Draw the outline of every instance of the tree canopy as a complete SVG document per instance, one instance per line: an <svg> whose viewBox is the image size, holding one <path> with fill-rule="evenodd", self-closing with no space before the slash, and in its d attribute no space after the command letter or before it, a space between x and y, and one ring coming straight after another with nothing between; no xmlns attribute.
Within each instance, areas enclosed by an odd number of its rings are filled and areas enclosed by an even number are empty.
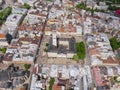
<svg viewBox="0 0 120 90"><path fill-rule="evenodd" d="M77 54L73 56L73 58L76 62L79 58L79 57Z"/></svg>
<svg viewBox="0 0 120 90"><path fill-rule="evenodd" d="M2 25L2 24L6 19L11 12L12 8L10 7L5 8L3 11L0 12L0 25Z"/></svg>
<svg viewBox="0 0 120 90"><path fill-rule="evenodd" d="M78 55L80 59L84 59L85 57L86 52L85 51L85 46L84 42L79 42L81 43L77 43L77 55Z"/></svg>
<svg viewBox="0 0 120 90"><path fill-rule="evenodd" d="M29 65L28 64L24 64L25 71L26 70L30 69L29 68Z"/></svg>
<svg viewBox="0 0 120 90"><path fill-rule="evenodd" d="M50 78L49 86L49 90L52 90L52 87L54 83L55 79L54 78Z"/></svg>
<svg viewBox="0 0 120 90"><path fill-rule="evenodd" d="M76 62L78 59L84 59L86 55L86 51L84 42L78 42L80 43L76 43L76 46L77 54L73 56L73 58Z"/></svg>
<svg viewBox="0 0 120 90"><path fill-rule="evenodd" d="M4 48L0 48L0 51L3 53L5 53L7 49L6 47L2 47Z"/></svg>
<svg viewBox="0 0 120 90"><path fill-rule="evenodd" d="M85 9L86 7L87 6L83 3L80 3L76 5L76 8L79 9Z"/></svg>
<svg viewBox="0 0 120 90"><path fill-rule="evenodd" d="M30 5L26 3L24 3L24 6L23 4L22 8L29 9L30 9Z"/></svg>
<svg viewBox="0 0 120 90"><path fill-rule="evenodd" d="M110 44L113 50L118 50L120 47L120 42L114 37L110 39Z"/></svg>
<svg viewBox="0 0 120 90"><path fill-rule="evenodd" d="M114 11L120 9L120 7L114 6L109 5L108 9Z"/></svg>

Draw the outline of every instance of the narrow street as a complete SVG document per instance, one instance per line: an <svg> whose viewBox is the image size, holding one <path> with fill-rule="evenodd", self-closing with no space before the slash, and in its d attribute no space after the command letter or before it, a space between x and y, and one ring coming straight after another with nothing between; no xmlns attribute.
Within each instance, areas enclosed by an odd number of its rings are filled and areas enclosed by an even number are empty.
<svg viewBox="0 0 120 90"><path fill-rule="evenodd" d="M84 64L86 65L90 65L90 61L89 52L85 41L85 37L84 36L84 40L83 40L85 44L86 54L86 56Z"/></svg>
<svg viewBox="0 0 120 90"><path fill-rule="evenodd" d="M44 25L42 29L42 33L39 43L38 49L36 55L34 64L38 62L36 61L39 60L38 57L40 54L40 50L39 50L41 46L41 44L43 40L45 33L45 29L47 22L49 14L49 12L52 7L51 5L49 8L48 6L48 11ZM39 62L39 64L40 64L40 63Z"/></svg>

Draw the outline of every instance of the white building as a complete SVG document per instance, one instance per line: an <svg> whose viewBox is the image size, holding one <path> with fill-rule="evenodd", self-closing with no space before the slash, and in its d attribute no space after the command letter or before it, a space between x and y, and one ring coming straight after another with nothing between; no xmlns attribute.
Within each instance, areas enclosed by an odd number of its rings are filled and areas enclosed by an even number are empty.
<svg viewBox="0 0 120 90"><path fill-rule="evenodd" d="M102 64L106 65L113 64L114 65L118 64L118 61L115 55L112 50L111 46L110 45L109 39L108 39L107 35L102 33L103 34L93 35L88 35L87 38L86 42L88 46L89 53L91 61L91 65L104 65Z"/></svg>
<svg viewBox="0 0 120 90"><path fill-rule="evenodd" d="M84 27L83 25L84 29L84 35L89 34L93 33L92 32L92 25L91 27L92 23L91 18L87 17L85 22L83 22Z"/></svg>
<svg viewBox="0 0 120 90"><path fill-rule="evenodd" d="M17 14L12 14L10 15L9 15L5 23L5 25L10 26L16 26L17 27L19 25L23 18L23 15Z"/></svg>
<svg viewBox="0 0 120 90"><path fill-rule="evenodd" d="M24 42L26 41L20 43L22 44L21 47L18 43L20 39L13 39L11 42L10 46L7 48L6 53L6 54L9 53L13 54L12 58L11 59L10 63L28 63L33 64L34 62L35 56L37 51L38 45L36 44L34 44L29 41L27 42L28 41Z"/></svg>
<svg viewBox="0 0 120 90"><path fill-rule="evenodd" d="M27 3L31 6L33 6L34 2L38 0L18 0L18 2L23 4L26 3Z"/></svg>
<svg viewBox="0 0 120 90"><path fill-rule="evenodd" d="M16 0L4 0L7 5L12 5L16 2L18 1Z"/></svg>
<svg viewBox="0 0 120 90"><path fill-rule="evenodd" d="M20 14L24 15L27 14L27 9L19 8L14 7L13 9L12 7L12 13L15 14Z"/></svg>

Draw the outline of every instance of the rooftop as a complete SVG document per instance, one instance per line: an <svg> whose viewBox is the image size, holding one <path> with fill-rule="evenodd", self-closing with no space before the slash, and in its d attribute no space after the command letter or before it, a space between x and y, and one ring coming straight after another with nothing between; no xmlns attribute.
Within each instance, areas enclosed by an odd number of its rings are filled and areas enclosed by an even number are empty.
<svg viewBox="0 0 120 90"><path fill-rule="evenodd" d="M23 16L24 15L16 14L10 14L7 19L5 23L5 24L9 26L10 24L10 26L15 25L16 26L17 24L18 26L20 22Z"/></svg>
<svg viewBox="0 0 120 90"><path fill-rule="evenodd" d="M9 88L9 89L13 86L15 87L13 88L18 87L20 86L18 85L22 85L28 80L30 72L28 71L24 71L26 70L20 69L20 68L15 66L12 64L10 65L9 65L7 69L3 70L0 70L0 89L6 88L5 89Z"/></svg>
<svg viewBox="0 0 120 90"><path fill-rule="evenodd" d="M57 42L57 46L55 46L53 45L54 41L53 43L53 38L51 37L49 41L48 52L57 52L59 54L64 53L62 54L72 53L76 53L76 42L74 38L56 38ZM65 46L63 42L67 43Z"/></svg>
<svg viewBox="0 0 120 90"><path fill-rule="evenodd" d="M12 13L17 14L26 14L27 13L27 9L19 8L12 8Z"/></svg>
<svg viewBox="0 0 120 90"><path fill-rule="evenodd" d="M97 65L108 64L112 64L110 65L115 64L119 64L118 59L113 52L111 47L110 44L109 40L106 34L100 34L96 35L88 35L87 38L86 42L87 42L89 53L91 60L91 65Z"/></svg>
<svg viewBox="0 0 120 90"><path fill-rule="evenodd" d="M119 73L120 75L119 71L120 67L118 66L96 66L92 68L94 75L95 81L94 82L96 87L100 88L104 88L109 89L115 87L113 88L118 87L120 86L116 84L116 78L114 77L119 77Z"/></svg>

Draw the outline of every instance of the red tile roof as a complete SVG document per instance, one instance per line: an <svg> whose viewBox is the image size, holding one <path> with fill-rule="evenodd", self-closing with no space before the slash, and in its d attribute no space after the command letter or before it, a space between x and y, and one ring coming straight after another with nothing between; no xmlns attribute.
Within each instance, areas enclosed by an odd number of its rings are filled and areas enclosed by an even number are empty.
<svg viewBox="0 0 120 90"><path fill-rule="evenodd" d="M6 38L5 34L0 34L0 38Z"/></svg>
<svg viewBox="0 0 120 90"><path fill-rule="evenodd" d="M93 67L93 72L97 86L102 86L102 79L100 73L100 71L99 67Z"/></svg>
<svg viewBox="0 0 120 90"><path fill-rule="evenodd" d="M53 90L62 90L62 87L57 85L58 84L54 84L53 86Z"/></svg>

